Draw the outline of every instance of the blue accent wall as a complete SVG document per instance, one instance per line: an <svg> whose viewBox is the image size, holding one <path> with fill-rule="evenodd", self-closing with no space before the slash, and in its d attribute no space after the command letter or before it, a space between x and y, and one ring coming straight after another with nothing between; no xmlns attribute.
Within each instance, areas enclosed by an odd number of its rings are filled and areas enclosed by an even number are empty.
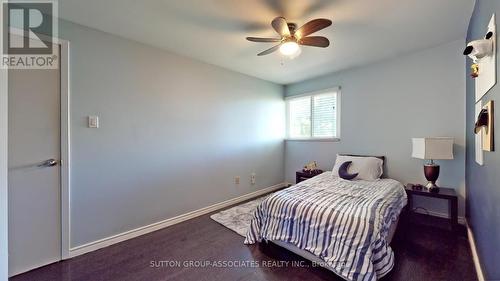
<svg viewBox="0 0 500 281"><path fill-rule="evenodd" d="M466 162L467 208L467 217L475 237L479 257L486 280L500 280L500 155L500 143L496 141L496 152L484 152L484 166L479 166L475 161L474 139L473 126L475 121L474 80L469 76L471 60L467 59L466 106L466 139L467 143ZM496 0L478 0L468 29L467 41L478 39L483 37L492 14L496 12L497 22L497 33L499 29L500 1ZM496 139L500 138L500 118L498 113L500 108L500 86L498 82L483 98L483 102L493 100L497 103L495 115L496 123L495 133ZM500 55L496 58L500 61ZM496 78L500 83L500 77ZM497 68L497 75L500 74Z"/></svg>

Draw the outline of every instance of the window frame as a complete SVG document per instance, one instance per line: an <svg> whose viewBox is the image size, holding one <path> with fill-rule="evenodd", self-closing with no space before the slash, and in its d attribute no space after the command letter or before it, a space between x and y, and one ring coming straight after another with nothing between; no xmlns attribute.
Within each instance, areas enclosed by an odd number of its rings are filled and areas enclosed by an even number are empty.
<svg viewBox="0 0 500 281"><path fill-rule="evenodd" d="M285 97L286 111L286 135L285 140L290 141L340 141L341 135L340 127L341 121L341 87L339 86L311 92ZM314 97L330 93L336 93L336 136L330 137L314 137L313 134L314 123L313 116L314 101ZM311 127L310 137L293 137L295 138L290 137L290 111L289 104L290 100L307 97L311 99L310 105Z"/></svg>

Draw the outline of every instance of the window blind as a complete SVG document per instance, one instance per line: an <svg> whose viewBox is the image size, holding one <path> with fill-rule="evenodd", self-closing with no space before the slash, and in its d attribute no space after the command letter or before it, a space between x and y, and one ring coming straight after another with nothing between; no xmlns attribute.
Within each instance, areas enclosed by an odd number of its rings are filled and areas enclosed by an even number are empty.
<svg viewBox="0 0 500 281"><path fill-rule="evenodd" d="M313 96L313 109L312 107L313 115L313 126L312 137L332 137L336 136L336 95L332 93L333 94L326 94L315 96Z"/></svg>
<svg viewBox="0 0 500 281"><path fill-rule="evenodd" d="M293 99L289 101L289 133L290 137L295 138L305 138L310 137L311 131L311 101L310 97L299 98Z"/></svg>
<svg viewBox="0 0 500 281"><path fill-rule="evenodd" d="M337 126L338 128L338 93L334 91L330 92L325 92L318 94L296 97L298 98L290 98L287 100L288 124L288 138L295 139L333 138L338 137Z"/></svg>

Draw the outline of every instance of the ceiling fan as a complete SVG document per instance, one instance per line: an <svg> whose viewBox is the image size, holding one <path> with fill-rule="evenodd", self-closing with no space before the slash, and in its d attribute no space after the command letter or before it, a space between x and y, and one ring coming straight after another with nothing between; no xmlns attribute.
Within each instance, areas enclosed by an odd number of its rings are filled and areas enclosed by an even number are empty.
<svg viewBox="0 0 500 281"><path fill-rule="evenodd" d="M267 42L265 43L275 42L279 44L256 55L261 56L269 54L279 49L282 54L292 58L298 56L301 51L299 45L318 47L327 48L330 43L326 37L318 36L307 36L331 25L333 21L326 19L315 19L308 22L299 28L297 30L297 25L294 23L288 23L284 17L277 17L270 23L274 29L282 38L270 38L246 37L247 41L258 42Z"/></svg>

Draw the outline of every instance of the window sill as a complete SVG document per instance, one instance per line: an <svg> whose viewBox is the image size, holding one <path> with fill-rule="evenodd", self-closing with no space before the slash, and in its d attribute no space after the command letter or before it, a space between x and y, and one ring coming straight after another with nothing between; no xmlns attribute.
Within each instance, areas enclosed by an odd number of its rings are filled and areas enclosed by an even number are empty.
<svg viewBox="0 0 500 281"><path fill-rule="evenodd" d="M340 142L341 139L339 138L288 138L284 140L286 141L290 141L305 142Z"/></svg>

